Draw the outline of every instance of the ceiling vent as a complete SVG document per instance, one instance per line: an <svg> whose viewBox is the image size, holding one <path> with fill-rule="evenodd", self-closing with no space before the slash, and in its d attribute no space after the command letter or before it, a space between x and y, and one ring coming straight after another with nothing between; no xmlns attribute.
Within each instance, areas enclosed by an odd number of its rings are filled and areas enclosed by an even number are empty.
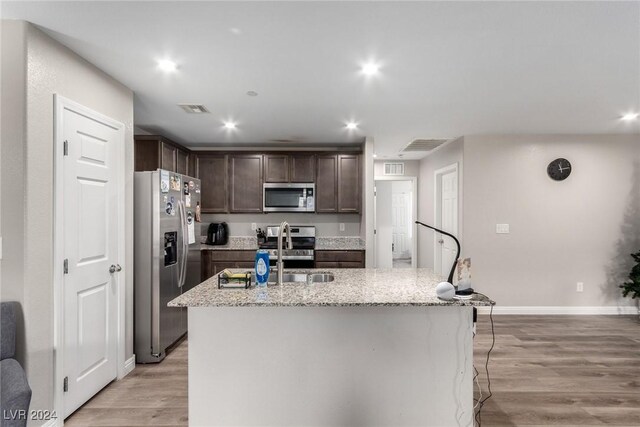
<svg viewBox="0 0 640 427"><path fill-rule="evenodd" d="M408 144L401 152L429 152L445 143L449 139L416 139Z"/></svg>
<svg viewBox="0 0 640 427"><path fill-rule="evenodd" d="M184 110L186 112L192 114L198 114L207 113L211 112L203 105L193 104L178 104L178 106Z"/></svg>
<svg viewBox="0 0 640 427"><path fill-rule="evenodd" d="M385 162L384 165L384 175L399 176L404 175L405 173L405 167L404 163L400 162L392 162L394 163L389 162L389 163Z"/></svg>

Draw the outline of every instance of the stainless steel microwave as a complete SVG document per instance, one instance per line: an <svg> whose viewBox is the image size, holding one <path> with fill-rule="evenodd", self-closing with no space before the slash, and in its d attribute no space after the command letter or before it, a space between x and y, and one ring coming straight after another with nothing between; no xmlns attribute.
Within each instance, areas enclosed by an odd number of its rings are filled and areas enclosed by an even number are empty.
<svg viewBox="0 0 640 427"><path fill-rule="evenodd" d="M315 212L315 184L311 183L263 183L263 212Z"/></svg>

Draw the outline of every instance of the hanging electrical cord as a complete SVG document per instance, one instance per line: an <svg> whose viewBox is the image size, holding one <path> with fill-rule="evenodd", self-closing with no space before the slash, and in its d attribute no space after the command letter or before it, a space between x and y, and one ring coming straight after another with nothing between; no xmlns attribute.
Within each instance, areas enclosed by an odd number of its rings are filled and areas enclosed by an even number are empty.
<svg viewBox="0 0 640 427"><path fill-rule="evenodd" d="M481 412L483 407L487 400L492 397L491 382L488 367L489 362L491 353L495 345L495 336L494 323L492 315L493 309L493 305L490 306L490 318L492 338L492 342L490 347L487 353L485 364L485 373L486 371L488 386L487 384L488 394L483 400L482 395L482 391L480 387L479 381L477 382L480 394L480 395L474 408L474 411L477 406L477 410L475 413L475 419L477 427L481 427ZM477 379L479 373L474 365L474 368L476 374L475 378ZM486 295L478 292L474 292L477 294L483 296L488 299Z"/></svg>

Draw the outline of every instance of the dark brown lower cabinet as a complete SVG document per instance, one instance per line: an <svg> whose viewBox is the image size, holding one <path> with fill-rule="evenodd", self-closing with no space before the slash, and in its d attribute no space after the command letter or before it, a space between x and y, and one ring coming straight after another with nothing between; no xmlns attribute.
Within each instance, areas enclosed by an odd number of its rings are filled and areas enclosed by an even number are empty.
<svg viewBox="0 0 640 427"><path fill-rule="evenodd" d="M315 253L315 268L365 268L365 250L317 250Z"/></svg>
<svg viewBox="0 0 640 427"><path fill-rule="evenodd" d="M254 261L256 252L252 250L202 250L201 257L201 280L204 281L220 272L226 268L246 268L249 270L254 268Z"/></svg>

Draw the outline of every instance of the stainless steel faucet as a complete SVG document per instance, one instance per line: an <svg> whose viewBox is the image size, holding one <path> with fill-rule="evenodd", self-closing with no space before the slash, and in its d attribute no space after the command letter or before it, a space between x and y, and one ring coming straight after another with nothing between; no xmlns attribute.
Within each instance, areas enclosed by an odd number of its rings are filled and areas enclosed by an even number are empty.
<svg viewBox="0 0 640 427"><path fill-rule="evenodd" d="M282 242L284 230L286 228L287 235L286 238L287 248L292 250L292 242L290 234L290 228L289 224L285 220L279 226L277 242L277 260L276 264L277 272L277 285L283 285L283 266L282 253L283 251L282 246Z"/></svg>

